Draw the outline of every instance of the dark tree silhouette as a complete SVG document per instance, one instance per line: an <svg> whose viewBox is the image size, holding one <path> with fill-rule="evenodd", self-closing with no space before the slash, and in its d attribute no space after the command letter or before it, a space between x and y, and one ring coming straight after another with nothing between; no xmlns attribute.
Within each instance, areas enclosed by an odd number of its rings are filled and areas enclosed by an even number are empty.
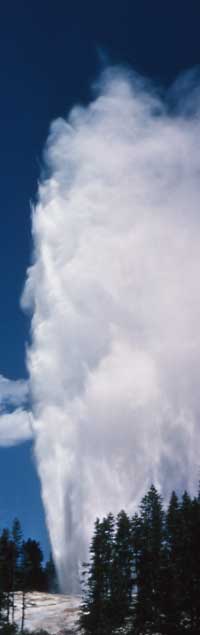
<svg viewBox="0 0 200 635"><path fill-rule="evenodd" d="M86 635L116 635L120 633L124 635L181 635L188 632L192 635L200 634L200 495L192 500L186 491L180 501L173 491L167 508L164 512L162 498L153 485L142 500L138 513L130 520L124 511L119 513L115 522L111 514L105 519L96 521L90 552L90 563L84 566L84 597L81 612L80 624Z"/></svg>
<svg viewBox="0 0 200 635"><path fill-rule="evenodd" d="M111 591L112 569L113 538L114 526L114 519L111 514L101 522L97 519L95 525L94 534L90 549L90 554L91 558L89 566L86 565L84 569L84 587L83 596L84 598L82 607L80 624L88 635L95 632L98 635L104 635L110 632L111 612Z"/></svg>
<svg viewBox="0 0 200 635"><path fill-rule="evenodd" d="M121 627L129 619L131 611L132 601L133 575L133 551L131 541L131 524L130 520L125 512L121 511L117 516L116 527L113 549L112 578L111 592L112 612L112 623L115 628Z"/></svg>

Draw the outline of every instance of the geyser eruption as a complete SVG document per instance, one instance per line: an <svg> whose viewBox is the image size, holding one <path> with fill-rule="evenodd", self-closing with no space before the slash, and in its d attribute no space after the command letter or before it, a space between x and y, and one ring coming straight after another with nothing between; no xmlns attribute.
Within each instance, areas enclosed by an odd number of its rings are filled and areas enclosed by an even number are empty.
<svg viewBox="0 0 200 635"><path fill-rule="evenodd" d="M59 119L52 124L46 150L47 172L40 184L37 203L33 213L34 260L28 272L23 304L32 310L32 342L27 355L33 408L32 418L37 462L50 537L62 587L69 590L76 589L78 564L84 557L95 516L125 508L131 513L151 481L166 495L173 488L197 488L199 461L200 292L199 287L200 259L200 222L199 207L200 181L199 106L197 89L189 95L190 77L177 84L170 98L177 108L166 106L169 97L162 101L140 78L112 69L103 75L95 100L87 108L75 107L67 119Z"/></svg>

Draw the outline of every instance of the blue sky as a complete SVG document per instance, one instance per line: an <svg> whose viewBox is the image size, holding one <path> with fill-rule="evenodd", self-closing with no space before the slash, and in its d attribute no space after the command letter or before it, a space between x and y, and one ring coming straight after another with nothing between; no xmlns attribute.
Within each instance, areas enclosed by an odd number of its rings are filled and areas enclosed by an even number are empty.
<svg viewBox="0 0 200 635"><path fill-rule="evenodd" d="M72 3L61 0L56 3L52 0L34 1L5 2L0 10L0 79L1 91L0 110L1 132L0 171L1 210L0 253L1 283L0 340L0 373L12 379L26 378L25 349L29 336L29 320L20 309L19 301L31 255L30 200L34 199L42 162L42 151L51 121L56 117L65 115L76 102L88 102L90 95L90 86L99 71L103 58L113 63L125 64L163 84L169 84L178 73L200 63L200 42L199 38L200 6L197 1L187 2L134 1L84 2L79 1ZM0 478L1 484L0 507L0 527L9 524L17 514L21 520L26 535L32 535L40 540L46 552L48 542L40 496L40 490L30 443L19 446L0 450Z"/></svg>

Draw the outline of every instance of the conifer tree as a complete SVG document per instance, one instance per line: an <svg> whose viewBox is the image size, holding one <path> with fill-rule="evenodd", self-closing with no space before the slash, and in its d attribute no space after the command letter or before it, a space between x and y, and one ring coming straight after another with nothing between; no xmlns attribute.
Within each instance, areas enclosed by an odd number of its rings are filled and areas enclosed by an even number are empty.
<svg viewBox="0 0 200 635"><path fill-rule="evenodd" d="M117 515L116 530L113 553L112 576L112 587L111 591L112 605L112 623L115 628L121 627L128 619L130 615L132 598L133 576L133 551L131 541L131 522L124 510Z"/></svg>
<svg viewBox="0 0 200 635"><path fill-rule="evenodd" d="M0 627L2 628L7 620L8 612L7 586L7 573L5 563L6 563L7 551L8 537L9 535L7 531L8 530L4 530L0 538Z"/></svg>
<svg viewBox="0 0 200 635"><path fill-rule="evenodd" d="M172 635L179 632L182 616L182 600L181 577L181 539L182 533L180 504L176 494L173 490L170 500L166 515L166 519L165 536L166 542L167 564L165 574L165 595L164 600L165 606L166 622L167 634Z"/></svg>
<svg viewBox="0 0 200 635"><path fill-rule="evenodd" d="M164 559L164 515L162 499L153 484L149 491L142 500L140 508L140 546L137 567L137 598L134 610L134 628L140 632L140 629L147 629L143 632L162 632L163 625L162 586Z"/></svg>
<svg viewBox="0 0 200 635"><path fill-rule="evenodd" d="M81 616L81 625L86 635L133 635L182 635L187 632L193 635L200 635L200 496L192 500L186 491L180 501L173 491L165 514L163 510L162 499L153 485L142 501L139 511L130 522L125 512L119 512L116 522L116 528L114 532L114 519L111 514L101 522L97 519L90 552L91 557L89 565L85 567L86 591ZM132 616L130 621L130 607Z"/></svg>
<svg viewBox="0 0 200 635"><path fill-rule="evenodd" d="M0 576L1 580L2 590L4 594L5 605L5 609L4 613L6 616L6 620L9 624L10 616L10 612L12 605L12 589L13 567L14 547L10 537L10 532L6 527L2 532L0 539Z"/></svg>
<svg viewBox="0 0 200 635"><path fill-rule="evenodd" d="M110 635L111 621L111 590L112 568L113 535L114 529L114 520L112 514L108 514L110 515L101 522L97 518L95 525L94 533L90 549L90 560L89 567L85 568L84 598L82 607L80 624L84 628L84 633L99 635Z"/></svg>
<svg viewBox="0 0 200 635"><path fill-rule="evenodd" d="M29 538L26 542L23 543L22 573L23 579L23 584L27 590L43 590L45 577L42 567L43 554L41 550L40 546L38 542L34 540Z"/></svg>
<svg viewBox="0 0 200 635"><path fill-rule="evenodd" d="M200 501L199 497L193 499L191 507L191 528L192 532L191 541L191 563L192 585L192 601L193 609L192 613L193 619L193 629L195 633L200 633Z"/></svg>
<svg viewBox="0 0 200 635"><path fill-rule="evenodd" d="M193 549L193 541L194 535L192 521L192 501L186 490L183 495L180 508L181 512L181 584L181 594L184 601L183 604L182 611L185 617L183 624L186 626L190 625L191 632L193 632L194 626L194 615L195 611L194 604L194 590L193 567L193 559L192 555Z"/></svg>
<svg viewBox="0 0 200 635"><path fill-rule="evenodd" d="M55 594L58 590L58 584L56 570L55 565L53 559L52 553L50 553L50 555L49 559L46 563L44 572L45 580L45 589L50 592L55 592Z"/></svg>
<svg viewBox="0 0 200 635"><path fill-rule="evenodd" d="M12 623L14 623L15 609L15 591L20 588L21 576L21 569L20 569L22 553L22 547L23 539L21 525L19 520L16 517L13 522L11 534L12 538L12 551L13 555L12 566L12 617Z"/></svg>

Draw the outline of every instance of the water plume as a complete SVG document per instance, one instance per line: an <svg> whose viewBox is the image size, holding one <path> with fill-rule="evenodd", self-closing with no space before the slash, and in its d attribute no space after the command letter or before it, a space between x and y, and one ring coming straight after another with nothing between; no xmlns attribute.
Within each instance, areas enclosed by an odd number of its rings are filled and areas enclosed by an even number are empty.
<svg viewBox="0 0 200 635"><path fill-rule="evenodd" d="M196 490L199 465L200 294L199 289L200 259L200 223L199 206L200 184L200 121L199 92L194 74L184 76L164 97L160 97L148 82L122 69L109 69L102 76L93 99L87 107L74 107L66 120L61 118L52 124L45 152L45 171L39 187L37 203L33 211L32 224L34 251L33 263L28 272L23 302L32 312L32 338L28 353L28 364L33 411L32 416L36 457L49 533L62 588L72 591L77 588L78 563L84 558L95 516L126 508L130 514L152 481L166 497L171 488Z"/></svg>

